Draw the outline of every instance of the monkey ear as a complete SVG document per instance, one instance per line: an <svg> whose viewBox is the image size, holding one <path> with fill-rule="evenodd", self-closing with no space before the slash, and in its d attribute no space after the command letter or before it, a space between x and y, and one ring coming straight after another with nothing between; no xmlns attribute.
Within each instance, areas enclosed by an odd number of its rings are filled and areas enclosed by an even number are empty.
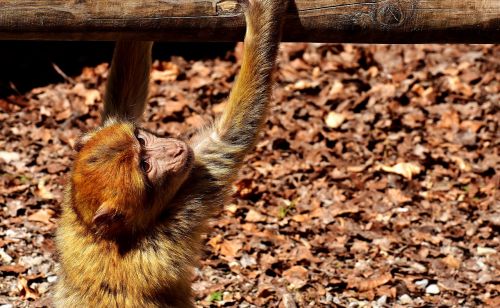
<svg viewBox="0 0 500 308"><path fill-rule="evenodd" d="M99 228L107 228L113 229L113 227L122 222L125 216L117 210L110 202L103 202L97 210L94 215L92 220L95 225Z"/></svg>
<svg viewBox="0 0 500 308"><path fill-rule="evenodd" d="M83 147L92 137L95 133L93 132L88 132L90 133L86 133L77 138L73 147L76 152L79 152Z"/></svg>
<svg viewBox="0 0 500 308"><path fill-rule="evenodd" d="M84 142L81 141L83 141L81 137L77 139L74 144L73 148L76 152L80 152L80 151L83 147L84 146Z"/></svg>

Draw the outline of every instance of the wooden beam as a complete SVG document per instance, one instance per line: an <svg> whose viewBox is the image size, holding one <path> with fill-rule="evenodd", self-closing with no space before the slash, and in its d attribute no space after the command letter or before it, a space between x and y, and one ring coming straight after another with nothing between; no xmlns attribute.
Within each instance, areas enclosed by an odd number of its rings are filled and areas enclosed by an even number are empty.
<svg viewBox="0 0 500 308"><path fill-rule="evenodd" d="M0 0L0 39L19 40L110 40L125 39L175 41L241 41L244 33L244 20L238 0ZM500 0L294 0L286 20L283 39L287 41L388 43L500 43Z"/></svg>

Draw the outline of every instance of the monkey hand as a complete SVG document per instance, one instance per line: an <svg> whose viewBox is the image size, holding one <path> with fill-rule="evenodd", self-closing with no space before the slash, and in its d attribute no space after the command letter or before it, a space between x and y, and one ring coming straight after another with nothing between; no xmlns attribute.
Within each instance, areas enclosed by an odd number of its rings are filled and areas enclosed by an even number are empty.
<svg viewBox="0 0 500 308"><path fill-rule="evenodd" d="M281 13L282 14L286 11L288 6L289 0L247 0L248 2L249 8L255 7L259 6L264 8L265 9L271 10L277 13Z"/></svg>
<svg viewBox="0 0 500 308"><path fill-rule="evenodd" d="M256 29L260 29L265 26L265 24L272 26L277 24L279 28L279 26L281 21L287 10L288 6L289 0L247 0L247 7L246 12L247 22L251 27Z"/></svg>

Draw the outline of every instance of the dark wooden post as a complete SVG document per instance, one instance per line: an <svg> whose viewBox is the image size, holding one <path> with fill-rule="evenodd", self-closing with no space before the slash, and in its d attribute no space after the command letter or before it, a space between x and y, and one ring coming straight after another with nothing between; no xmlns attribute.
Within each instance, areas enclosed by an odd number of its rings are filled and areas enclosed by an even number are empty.
<svg viewBox="0 0 500 308"><path fill-rule="evenodd" d="M116 40L120 38L171 41L236 41L243 39L244 23L240 1L234 0L38 0L34 1L18 0L0 0L0 39L39 40ZM283 39L287 41L332 42L397 43L452 42L475 43L500 43L500 0L293 0L286 22Z"/></svg>

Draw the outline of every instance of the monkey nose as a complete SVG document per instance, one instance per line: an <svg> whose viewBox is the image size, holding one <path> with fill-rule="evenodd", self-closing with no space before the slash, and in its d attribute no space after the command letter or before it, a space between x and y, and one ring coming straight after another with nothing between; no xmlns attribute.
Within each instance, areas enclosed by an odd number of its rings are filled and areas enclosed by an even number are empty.
<svg viewBox="0 0 500 308"><path fill-rule="evenodd" d="M174 151L173 156L173 157L177 157L181 155L182 154L184 150L182 146L181 145L177 145Z"/></svg>
<svg viewBox="0 0 500 308"><path fill-rule="evenodd" d="M166 155L173 159L175 159L181 156L185 153L186 150L184 145L176 142L174 145L172 145L164 146L163 150Z"/></svg>
<svg viewBox="0 0 500 308"><path fill-rule="evenodd" d="M156 145L152 147L147 150L147 155L158 165L160 169L168 170L170 172L175 172L183 168L190 158L190 150L189 146L185 142L171 138L165 138L163 139L159 139Z"/></svg>

